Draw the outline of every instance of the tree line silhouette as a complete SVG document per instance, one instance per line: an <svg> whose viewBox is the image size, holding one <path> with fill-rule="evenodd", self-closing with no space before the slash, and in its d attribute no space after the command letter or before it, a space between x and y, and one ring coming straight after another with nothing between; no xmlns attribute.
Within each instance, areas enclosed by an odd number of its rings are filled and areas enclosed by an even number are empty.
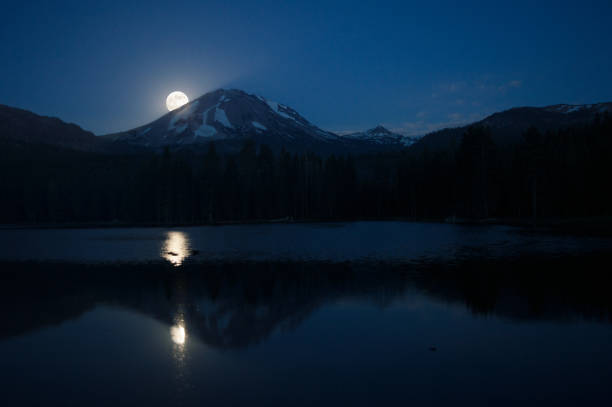
<svg viewBox="0 0 612 407"><path fill-rule="evenodd" d="M470 127L453 149L432 151L417 146L400 152L353 156L322 156L312 153L297 154L284 151L276 154L267 146L246 141L240 153L231 155L217 153L213 142L204 154L185 151L115 155L86 153L43 146L3 142L0 148L0 223L42 223L103 222L200 224L228 221L277 220L342 220L404 218L410 219L557 218L607 216L612 215L612 193L609 186L612 169L612 119L606 114L588 125L543 133L534 128L525 131L519 143L511 145L497 145L493 143L490 130L483 127Z"/></svg>

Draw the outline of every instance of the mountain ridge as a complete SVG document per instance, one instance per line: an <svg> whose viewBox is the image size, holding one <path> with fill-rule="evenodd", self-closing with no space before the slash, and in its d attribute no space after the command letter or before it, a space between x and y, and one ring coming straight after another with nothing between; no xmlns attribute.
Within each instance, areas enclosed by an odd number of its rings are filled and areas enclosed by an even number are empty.
<svg viewBox="0 0 612 407"><path fill-rule="evenodd" d="M207 148L212 141L221 152L237 153L248 139L259 145L265 144L275 151L286 150L292 152L312 152L324 154L357 154L400 151L407 148L416 149L443 150L457 147L464 132L471 126L485 126L491 130L493 140L496 144L505 145L519 142L524 131L533 126L544 132L590 123L599 115L612 112L612 102L577 105L561 104L538 107L517 107L494 113L477 122L462 126L434 131L421 137L407 136L393 132L381 125L368 130L341 135L317 127L289 106L237 89L219 89L207 93L149 123L127 131L97 136L75 124L65 122L57 118L39 115L22 109L0 105L0 140L6 142L50 145L82 151L117 153L145 151L158 151L167 147L176 150L199 150Z"/></svg>
<svg viewBox="0 0 612 407"><path fill-rule="evenodd" d="M56 117L39 115L27 110L0 104L0 138L3 142L50 145L84 151L94 151L105 150L106 143L90 132L73 123L67 123Z"/></svg>
<svg viewBox="0 0 612 407"><path fill-rule="evenodd" d="M433 151L445 150L457 147L463 134L472 126L483 126L490 129L493 141L500 145L510 145L520 142L522 134L530 127L534 127L543 132L584 125L593 121L597 115L612 113L612 102L602 102L598 103L578 105L560 104L538 107L525 106L521 107L515 107L499 112L494 113L479 121L457 127L441 129L424 135L414 144L412 148L422 149L426 148Z"/></svg>
<svg viewBox="0 0 612 407"><path fill-rule="evenodd" d="M397 145L410 146L416 141L417 137L411 136L407 136L393 132L379 124L375 127L365 131L349 133L342 136L347 138L363 140L380 144L393 144Z"/></svg>

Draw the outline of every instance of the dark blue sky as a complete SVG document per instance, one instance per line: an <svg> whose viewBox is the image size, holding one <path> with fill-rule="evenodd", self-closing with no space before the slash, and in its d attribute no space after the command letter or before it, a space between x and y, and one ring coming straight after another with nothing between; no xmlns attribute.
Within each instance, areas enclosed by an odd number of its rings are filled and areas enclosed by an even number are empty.
<svg viewBox="0 0 612 407"><path fill-rule="evenodd" d="M367 1L149 1L120 2L54 1L0 2L0 103L60 117L98 133L124 130L146 123L165 113L165 96L173 90L183 90L191 99L220 87L236 87L290 105L315 124L334 131L365 129L381 123L409 134L422 133L433 128L472 121L498 110L520 105L543 105L561 103L587 103L612 100L612 1L514 1L505 3L466 1L415 2Z"/></svg>

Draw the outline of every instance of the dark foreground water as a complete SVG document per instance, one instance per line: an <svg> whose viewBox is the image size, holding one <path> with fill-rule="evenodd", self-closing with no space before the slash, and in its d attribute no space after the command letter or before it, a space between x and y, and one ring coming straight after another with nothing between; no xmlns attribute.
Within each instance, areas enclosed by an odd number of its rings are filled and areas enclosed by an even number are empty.
<svg viewBox="0 0 612 407"><path fill-rule="evenodd" d="M268 225L176 229L36 230L0 230L0 406L43 405L213 405L610 405L612 399L612 278L610 274L611 240L537 235L506 227L472 227L388 222L316 225Z"/></svg>

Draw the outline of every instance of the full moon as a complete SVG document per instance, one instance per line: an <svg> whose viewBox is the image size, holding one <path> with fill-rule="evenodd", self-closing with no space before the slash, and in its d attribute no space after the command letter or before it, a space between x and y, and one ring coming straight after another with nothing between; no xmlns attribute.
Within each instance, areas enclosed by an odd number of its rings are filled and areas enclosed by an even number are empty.
<svg viewBox="0 0 612 407"><path fill-rule="evenodd" d="M174 91L168 95L166 101L166 105L169 111L174 110L184 105L189 102L189 100L186 94L180 91Z"/></svg>

